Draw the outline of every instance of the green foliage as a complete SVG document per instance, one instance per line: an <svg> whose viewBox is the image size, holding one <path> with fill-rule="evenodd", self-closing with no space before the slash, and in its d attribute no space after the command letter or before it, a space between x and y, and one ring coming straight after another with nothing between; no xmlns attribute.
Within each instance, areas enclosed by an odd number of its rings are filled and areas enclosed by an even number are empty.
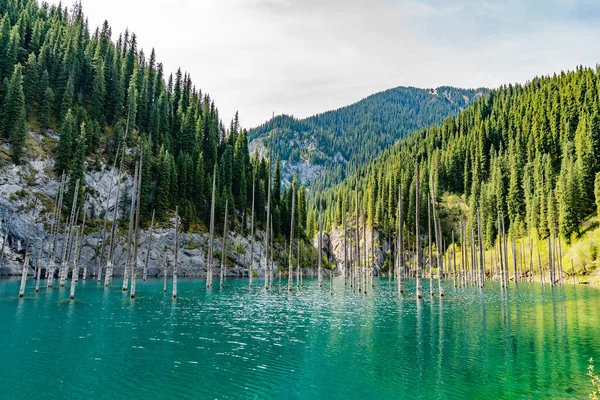
<svg viewBox="0 0 600 400"><path fill-rule="evenodd" d="M525 85L508 85L492 91L456 116L449 117L440 124L421 130L396 144L368 163L358 169L359 179L358 185L360 208L364 208L369 221L383 232L395 232L396 225L398 185L403 182L404 225L409 232L414 232L414 216L417 210L426 221L427 196L431 189L438 200L443 193L461 195L468 205L471 213L465 216L470 229L474 227L474 213L480 211L487 245L492 243L499 228L498 217L510 234L518 236L531 232L543 239L559 233L567 242L580 234L580 223L596 210L595 179L600 169L600 132L598 94L600 75L599 70L581 67L558 75L535 78ZM354 175L324 193L324 216L339 222L341 218L340 199L351 199L354 192ZM416 163L420 164L421 185L421 210L414 209L415 199L414 178ZM315 210L317 201L312 196L309 208ZM450 230L445 229L444 242L449 243Z"/></svg>
<svg viewBox="0 0 600 400"><path fill-rule="evenodd" d="M443 121L445 117L455 114L486 93L486 89L467 90L448 87L440 87L432 91L410 87L399 87L372 95L352 105L300 120L288 115L278 116L262 125L249 131L249 140L266 137L273 128L275 134L274 151L283 161L297 163L303 160L324 166L325 169L318 180L328 186L338 183L346 176L345 161L353 165L367 163L400 139L407 137L415 131Z"/></svg>
<svg viewBox="0 0 600 400"><path fill-rule="evenodd" d="M69 174L68 193L65 197L65 207L69 206L77 194L79 206L83 200L85 164L86 157L96 160L90 167L97 168L101 157L112 164L119 148L119 165L123 147L127 146L123 167L129 172L142 151L141 215L146 221L154 208L159 224L179 205L186 231L208 224L212 184L212 171L217 168L217 210L223 211L226 199L231 206L232 226L240 226L239 220L246 216L251 205L251 184L254 170L259 171L256 208L257 226L263 226L266 216L267 163L263 160L249 158L247 131L240 127L237 112L228 130L221 122L218 109L210 96L195 87L189 73L179 70L175 76L166 77L153 49L149 60L137 45L136 34L126 31L113 43L111 27L106 22L92 33L79 4L69 11L61 6L32 2L13 2L0 10L11 9L10 13L0 16L0 128L0 134L11 142L13 161L17 164L22 157L27 132L26 115L35 127L37 121L42 129L58 129L59 139L55 147L55 171L58 175ZM73 188L78 178L82 182L76 195Z"/></svg>
<svg viewBox="0 0 600 400"><path fill-rule="evenodd" d="M2 136L9 138L12 148L12 161L18 164L22 156L27 135L27 131L25 105L25 99L23 89L23 83L22 68L20 64L16 64L12 75L6 86L5 96L2 103L2 111L0 117Z"/></svg>

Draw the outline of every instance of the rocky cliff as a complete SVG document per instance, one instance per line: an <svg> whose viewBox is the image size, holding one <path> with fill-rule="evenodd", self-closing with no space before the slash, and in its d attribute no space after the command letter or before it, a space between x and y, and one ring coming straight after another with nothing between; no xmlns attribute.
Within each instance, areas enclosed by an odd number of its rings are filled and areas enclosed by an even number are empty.
<svg viewBox="0 0 600 400"><path fill-rule="evenodd" d="M51 217L59 186L53 170L54 164L52 157L40 155L17 166L11 163L0 166L0 275L16 275L21 273L26 248L28 241L32 267L39 265L46 266L49 260L51 247L50 241ZM129 189L124 191L125 195L117 208L114 199L110 199L106 208L106 200L109 194L111 180L117 183L113 169L102 162L92 170L88 170L85 175L88 197L86 204L88 221L101 220L106 212L110 221L117 215L121 219L124 210L130 203ZM180 233L179 260L178 271L185 276L204 276L206 272L208 232L190 234ZM160 274L164 271L166 258L172 268L175 229L166 227L154 230L148 265L150 276ZM247 276L247 269L250 264L250 237L231 231L228 241L228 276ZM94 274L99 264L99 251L103 236L99 230L88 228L82 242L81 267L88 266L88 274ZM126 233L120 235L115 251L115 275L122 275L127 246ZM264 253L264 233L257 232L254 247L254 270L263 269L259 256ZM149 230L140 232L140 244L138 256L138 266L143 267L148 252ZM215 239L215 258L213 271L218 272L220 266L222 242L220 238ZM37 144L57 138L54 132L43 135L30 132L30 138ZM132 177L125 174L121 181L124 188L132 188ZM64 238L60 234L57 241L57 249L61 250ZM282 250L276 247L277 253Z"/></svg>

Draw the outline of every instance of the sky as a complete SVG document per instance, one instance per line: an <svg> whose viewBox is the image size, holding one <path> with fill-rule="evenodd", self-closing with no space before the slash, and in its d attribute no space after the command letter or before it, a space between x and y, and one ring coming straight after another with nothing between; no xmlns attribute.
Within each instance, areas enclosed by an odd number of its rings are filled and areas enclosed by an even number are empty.
<svg viewBox="0 0 600 400"><path fill-rule="evenodd" d="M106 19L113 28L113 40L127 28L136 33L139 46L148 54L153 47L167 74L180 68L189 72L195 85L214 99L225 124L239 111L242 127L251 128L268 120L272 113L293 115L300 118L348 105L376 92L399 86L430 88L446 85L469 88L490 87L511 83L524 83L536 76L573 69L578 65L595 66L600 56L600 2L592 0L509 0L497 1L475 0L171 0L80 0L92 30ZM70 6L73 1L65 0L62 4Z"/></svg>

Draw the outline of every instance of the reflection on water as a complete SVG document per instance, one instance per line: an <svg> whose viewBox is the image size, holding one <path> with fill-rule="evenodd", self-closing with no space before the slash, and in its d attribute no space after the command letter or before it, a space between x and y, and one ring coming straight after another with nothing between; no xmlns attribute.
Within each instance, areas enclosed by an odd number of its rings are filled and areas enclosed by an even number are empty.
<svg viewBox="0 0 600 400"><path fill-rule="evenodd" d="M330 296L327 282L319 289L316 281L305 279L302 291L287 293L287 282L266 292L258 281L250 291L245 280L228 280L224 289L205 290L203 280L180 280L177 301L162 292L162 279L139 282L136 300L121 292L121 282L115 280L109 289L93 281L78 285L75 302L68 301L68 288L42 288L37 295L31 281L24 299L17 299L19 279L0 280L0 336L3 346L0 368L0 398L28 398L35 396L58 398L195 398L351 399L512 398L583 398L589 390L586 370L588 357L600 358L598 332L600 291L592 287L542 287L537 284L521 283L506 293L495 282L487 283L485 289L446 289L446 296L414 300L414 281L407 283L404 297L397 296L395 282L376 280L374 291L366 296L354 293L339 280L334 281L334 296Z"/></svg>

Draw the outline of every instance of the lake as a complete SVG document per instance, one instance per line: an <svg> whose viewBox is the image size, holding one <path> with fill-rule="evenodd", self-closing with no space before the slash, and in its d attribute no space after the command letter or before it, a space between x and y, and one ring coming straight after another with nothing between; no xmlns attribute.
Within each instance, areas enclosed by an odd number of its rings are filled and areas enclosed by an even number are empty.
<svg viewBox="0 0 600 400"><path fill-rule="evenodd" d="M586 398L592 387L586 374L589 357L600 359L600 292L599 288L567 285L553 288L527 283L512 284L509 293L503 292L497 282L487 282L484 290L469 288L453 290L451 282L446 282L446 297L415 301L413 281L407 281L407 294L398 297L395 282L376 278L374 290L365 296L353 292L340 277L334 280L333 297L329 293L328 279L320 290L315 280L305 280L302 291L287 293L287 279L276 280L273 289L265 292L259 279L250 291L245 280L227 280L224 287L206 290L203 279L180 279L176 301L163 292L160 278L138 283L136 300L121 292L121 280L115 280L109 289L90 280L78 284L75 301L69 301L69 287L34 290L35 282L29 279L25 298L18 299L19 279L0 279L0 339L3 347L0 359L0 399L54 398L58 399L173 398L288 399L443 399ZM428 280L422 283L427 294Z"/></svg>

